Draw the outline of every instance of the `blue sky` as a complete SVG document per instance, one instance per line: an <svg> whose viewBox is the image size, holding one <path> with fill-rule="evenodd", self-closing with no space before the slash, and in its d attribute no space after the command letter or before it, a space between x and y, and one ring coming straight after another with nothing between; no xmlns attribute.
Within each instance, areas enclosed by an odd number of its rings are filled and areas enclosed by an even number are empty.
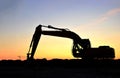
<svg viewBox="0 0 120 78"><path fill-rule="evenodd" d="M116 40L120 39L120 36L118 36L120 27L119 24L120 26L120 0L0 0L0 36L1 40L0 43L4 44L4 45L5 46L0 48L2 52L4 49L2 48L7 47L9 47L12 41L12 44L14 41L14 45L18 45L18 46L22 45L17 42L23 41L20 43L24 43L24 41L28 41L27 42L24 47L27 48L30 42L30 40L34 31L35 27L40 24L48 25L52 25L56 27L59 27L68 28L76 32L81 36L83 37L90 38L93 43L93 46L97 46L94 44L96 43L93 38L93 33L99 40L98 34L101 38L101 40L102 40L113 37L118 39ZM102 37L102 33L105 36L110 36L108 37ZM117 44L115 45L109 44L116 47ZM117 52L120 51L117 47ZM110 42L115 43L114 41L110 41ZM20 54L23 55L25 54Z"/></svg>
<svg viewBox="0 0 120 78"><path fill-rule="evenodd" d="M120 7L119 6L120 1L118 0L33 0L10 0L12 1L6 0L1 0L0 10L1 10L0 16L3 17L0 20L4 22L4 21L9 23L10 22L14 23L14 21L18 23L26 23L26 24L31 22L35 22L39 21L39 23L48 24L52 24L56 25L61 24L62 25L66 24L70 25L69 22L71 22L71 25L76 25L83 24L93 19L95 19L99 17L103 14L112 9ZM56 24L55 23L56 21Z"/></svg>

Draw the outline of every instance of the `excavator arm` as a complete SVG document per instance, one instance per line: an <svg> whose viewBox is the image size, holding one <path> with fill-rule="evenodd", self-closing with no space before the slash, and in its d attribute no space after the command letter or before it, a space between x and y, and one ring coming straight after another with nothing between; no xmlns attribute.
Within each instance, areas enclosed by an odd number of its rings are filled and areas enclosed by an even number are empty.
<svg viewBox="0 0 120 78"><path fill-rule="evenodd" d="M34 57L35 52L38 44L39 42L39 40L42 34L44 35L48 35L53 36L62 37L69 38L73 40L73 47L72 52L74 57L78 57L82 56L82 53L84 52L82 52L84 49L91 48L90 42L89 39L81 39L77 34L73 32L68 30L69 29L56 28L49 25L49 26L48 26L41 25L37 26L34 34L31 42L29 50L27 54L27 59L33 59ZM52 29L56 29L53 31L46 31L44 30L43 32L42 27L46 27Z"/></svg>

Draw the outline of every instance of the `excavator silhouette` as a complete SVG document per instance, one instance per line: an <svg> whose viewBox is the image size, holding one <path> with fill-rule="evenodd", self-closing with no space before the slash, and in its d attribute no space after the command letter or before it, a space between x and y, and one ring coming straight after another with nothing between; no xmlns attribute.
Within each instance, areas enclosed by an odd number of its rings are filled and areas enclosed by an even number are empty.
<svg viewBox="0 0 120 78"><path fill-rule="evenodd" d="M91 44L89 39L83 39L79 37L76 33L69 30L70 29L57 28L50 25L46 26L42 25L38 25L40 26L37 26L34 34L32 38L31 44L30 45L29 50L27 54L27 60L32 60L34 59L34 55L38 44L39 42L39 38L40 40L41 35L47 35L61 37L69 38L73 40L73 42L72 55L77 58L88 59L103 59L107 58L112 59L116 56L115 55L114 49L108 46L100 46L97 48L91 48ZM42 27L50 28L51 29L55 29L53 30L49 30L51 31L46 30L42 30Z"/></svg>

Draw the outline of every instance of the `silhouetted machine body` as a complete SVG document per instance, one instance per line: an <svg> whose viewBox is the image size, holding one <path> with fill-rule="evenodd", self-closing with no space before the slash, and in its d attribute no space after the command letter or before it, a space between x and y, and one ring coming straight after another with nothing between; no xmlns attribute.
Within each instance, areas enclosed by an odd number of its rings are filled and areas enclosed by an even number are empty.
<svg viewBox="0 0 120 78"><path fill-rule="evenodd" d="M101 46L97 48L91 48L91 45L89 39L82 39L75 33L66 29L56 28L49 25L49 26L38 25L40 26L36 27L36 29L31 42L29 50L27 54L27 58L28 60L33 59L34 59L34 56L38 43L41 36L42 35L46 35L55 36L69 38L73 40L73 44L72 53L74 57L79 58L85 59L86 58L93 58L91 59L96 58L113 58L115 57L114 50L115 49L108 47L110 46ZM42 27L46 27L49 28L54 29L54 31L50 31L42 30Z"/></svg>

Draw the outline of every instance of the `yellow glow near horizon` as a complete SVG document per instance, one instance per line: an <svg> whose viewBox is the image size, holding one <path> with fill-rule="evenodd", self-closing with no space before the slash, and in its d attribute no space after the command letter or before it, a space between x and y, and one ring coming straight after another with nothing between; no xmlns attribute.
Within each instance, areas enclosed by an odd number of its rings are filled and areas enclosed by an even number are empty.
<svg viewBox="0 0 120 78"><path fill-rule="evenodd" d="M42 35L40 40L35 54L35 58L40 58L38 59L44 58L49 59L47 60L56 58L63 59L73 59L74 57L72 55L72 50L71 52L73 42L72 41L71 39L59 37L53 36L48 36ZM32 36L32 35L28 37L26 35L25 39L18 37L15 42L16 42L17 43L12 43L14 42L11 37L11 39L9 39L9 43L6 43L2 42L5 44L0 46L3 49L0 49L1 54L0 59L20 59L25 60L26 58L26 56L29 46ZM120 42L119 41L120 37L119 35L118 37L119 33L114 35L113 34L109 35L106 36L105 34L101 34L97 35L95 34L93 35L85 33L83 34L84 33L80 33L84 31L78 32L77 33L75 29L74 33L75 31L80 37L85 38L83 37L87 38L86 37L90 39L92 46L93 47L97 47L105 45L107 45L114 48L115 49L115 53L116 59L119 59L120 57L120 51L119 46ZM29 38L29 40L26 39ZM18 57L19 56L21 57Z"/></svg>
<svg viewBox="0 0 120 78"><path fill-rule="evenodd" d="M0 0L1 7L0 8L0 60L3 59L22 59L22 60L26 59L26 55L30 45L31 39L35 30L35 27L40 24L47 25L51 25L55 27L62 28L67 28L73 31L79 35L82 39L87 38L89 38L91 42L92 47L98 47L103 45L107 45L114 48L115 49L116 59L120 58L120 47L119 49L120 43L120 33L119 28L120 30L120 24L119 19L120 21L120 0L108 0L110 1L102 0L85 0L87 1L81 0L74 0L76 1L70 0L26 0L11 0ZM72 47L72 40L65 38L54 37L46 36L42 36L39 42L38 47L35 54L35 58L45 58L49 59L56 58L65 59L74 58L71 51ZM46 5L48 6L43 6Z"/></svg>
<svg viewBox="0 0 120 78"><path fill-rule="evenodd" d="M39 58L42 59L40 58L52 59L56 58L65 59L70 59L75 58L72 55L72 50L71 52L72 47L72 43L73 44L71 39L59 37L53 36L48 36L42 35L38 45L38 47L35 54L35 58ZM17 37L16 36L16 40L14 37L9 39L5 38L3 40L4 42L0 43L4 45L0 45L1 49L0 50L1 54L0 52L0 59L20 59L24 60L26 59L26 55L28 50L31 39L33 34L32 34L28 36L23 37L25 38ZM73 29L73 31L77 33L80 37L84 39L85 38L89 38L91 42L92 46L93 47L97 47L105 45L107 45L114 48L115 49L115 53L116 59L119 59L120 57L120 50L119 46L120 42L119 41L120 39L119 32L117 33L118 32L109 35L100 33L95 32L97 33L95 34L87 33L87 30L86 33L82 30L78 32L78 30ZM81 29L80 27L79 29ZM14 41L15 40L17 41ZM19 56L21 57L18 57Z"/></svg>
<svg viewBox="0 0 120 78"><path fill-rule="evenodd" d="M72 48L72 40L71 40L67 38L63 38L52 36L44 36L46 37L42 36L42 38L41 38L36 52L35 57L38 58L44 58L51 59L55 58L68 59L66 58L70 59L68 58L73 58L71 50Z"/></svg>

